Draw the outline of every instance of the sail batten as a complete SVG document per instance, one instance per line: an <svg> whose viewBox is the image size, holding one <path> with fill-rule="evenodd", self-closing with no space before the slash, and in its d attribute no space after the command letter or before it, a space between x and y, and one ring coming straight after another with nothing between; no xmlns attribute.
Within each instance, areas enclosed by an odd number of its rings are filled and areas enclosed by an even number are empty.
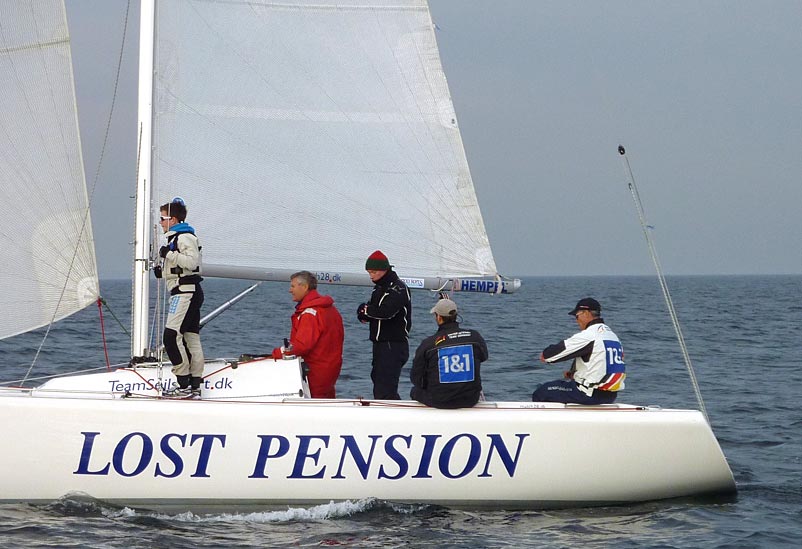
<svg viewBox="0 0 802 549"><path fill-rule="evenodd" d="M204 262L274 269L296 264L347 272L359 271L373 249L382 248L397 268L424 277L489 276L497 273L475 192L425 0L351 1L346 6L326 1L243 2L191 0L156 3L153 182L156 203L182 195L189 207L189 219L202 237Z"/></svg>

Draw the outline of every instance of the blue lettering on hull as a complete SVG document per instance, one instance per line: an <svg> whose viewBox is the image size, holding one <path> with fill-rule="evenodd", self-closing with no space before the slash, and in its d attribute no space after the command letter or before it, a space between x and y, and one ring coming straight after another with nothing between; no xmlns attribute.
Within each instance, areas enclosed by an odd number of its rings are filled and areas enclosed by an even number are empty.
<svg viewBox="0 0 802 549"><path fill-rule="evenodd" d="M518 433L506 438L498 433L484 434L461 433L447 438L438 434L405 435L395 434L387 436L378 434L361 437L350 435L296 435L292 437L275 434L257 435L252 471L243 471L243 476L254 479L268 479L284 470L287 479L310 480L329 478L336 480L379 479L393 481L406 478L423 479L436 476L452 479L471 477L485 478L501 474L514 479L528 433ZM74 475L101 476L117 475L126 478L143 475L168 478L187 476L195 478L211 478L216 467L226 467L226 434L211 434L168 433L158 438L142 432L131 432L114 441L112 450L104 455L96 447L103 438L102 432L86 431L81 433L83 440ZM109 441L104 441L103 448L110 448Z"/></svg>
<svg viewBox="0 0 802 549"><path fill-rule="evenodd" d="M138 476L153 468L152 476L172 478L181 475L184 469L184 459L181 453L182 449L193 446L197 441L201 441L194 472L189 476L194 477L209 477L208 467L215 442L219 442L220 448L225 447L226 435L196 434L189 435L172 433L164 435L159 441L159 454L154 461L154 443L150 436L141 432L130 433L121 438L115 446L110 460L106 459L104 465L100 465L104 460L92 457L95 441L101 432L82 432L84 439L77 469L72 473L78 475L109 475L111 471L123 477L133 477ZM125 457L136 461L136 465L131 471L125 469ZM172 471L166 473L162 466L172 465ZM179 442L171 444L174 439Z"/></svg>

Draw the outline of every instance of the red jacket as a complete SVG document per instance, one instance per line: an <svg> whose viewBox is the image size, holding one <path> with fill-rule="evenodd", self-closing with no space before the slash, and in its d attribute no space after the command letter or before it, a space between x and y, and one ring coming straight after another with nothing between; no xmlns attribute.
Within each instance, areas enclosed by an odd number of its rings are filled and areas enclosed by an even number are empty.
<svg viewBox="0 0 802 549"><path fill-rule="evenodd" d="M315 290L310 290L300 303L296 304L296 311L291 315L292 326L290 340L293 354L302 357L309 367L308 381L312 398L335 398L335 384L341 371L344 334L343 321L330 296L321 295Z"/></svg>

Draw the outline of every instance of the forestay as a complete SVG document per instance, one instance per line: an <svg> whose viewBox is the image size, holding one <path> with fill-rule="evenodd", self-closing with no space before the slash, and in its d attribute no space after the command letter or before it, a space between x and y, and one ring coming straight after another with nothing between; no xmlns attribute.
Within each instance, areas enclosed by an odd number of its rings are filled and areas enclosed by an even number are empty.
<svg viewBox="0 0 802 549"><path fill-rule="evenodd" d="M67 316L91 303L98 294L97 271L76 114L69 41L64 6L62 0L37 0L33 2L0 1L0 94L2 101L0 112L0 236L2 240L3 264L0 275L0 337L6 337L40 327Z"/></svg>
<svg viewBox="0 0 802 549"><path fill-rule="evenodd" d="M363 272L365 257L380 247L402 274L446 278L497 274L438 52L431 15L424 0L349 0L345 5L329 0L157 2L155 43L153 157L154 207L179 194L187 201L190 223L197 227L204 247L204 263L270 269Z"/></svg>

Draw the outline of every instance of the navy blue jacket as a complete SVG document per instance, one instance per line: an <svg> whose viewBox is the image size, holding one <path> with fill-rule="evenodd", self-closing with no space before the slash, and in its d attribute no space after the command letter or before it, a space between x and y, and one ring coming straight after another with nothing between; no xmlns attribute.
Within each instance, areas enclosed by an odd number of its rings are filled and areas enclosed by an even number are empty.
<svg viewBox="0 0 802 549"><path fill-rule="evenodd" d="M376 282L370 300L365 304L361 305L358 311L358 320L370 322L370 340L374 342L406 342L412 327L412 309L410 291L394 271L388 270L386 274Z"/></svg>
<svg viewBox="0 0 802 549"><path fill-rule="evenodd" d="M424 339L416 351L410 375L413 386L410 397L430 406L441 408L455 408L470 407L476 404L479 400L482 389L480 371L480 364L488 359L488 350L485 341L477 331L461 329L457 322L448 322L441 325L435 334Z"/></svg>

